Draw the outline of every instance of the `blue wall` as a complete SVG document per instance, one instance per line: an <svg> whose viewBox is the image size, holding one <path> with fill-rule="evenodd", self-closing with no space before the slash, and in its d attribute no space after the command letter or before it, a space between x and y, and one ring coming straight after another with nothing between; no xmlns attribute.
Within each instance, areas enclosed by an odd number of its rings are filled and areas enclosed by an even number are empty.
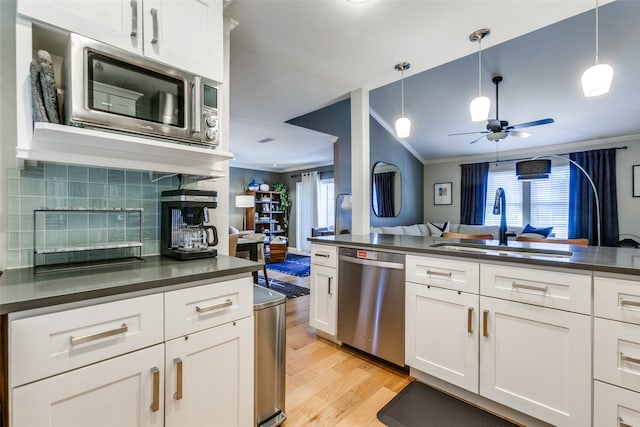
<svg viewBox="0 0 640 427"><path fill-rule="evenodd" d="M391 135L371 117L370 122L370 174L375 162L380 161L395 164L400 170L402 178L402 203L399 216L390 218L380 218L375 215L370 205L370 226L382 226L405 225L423 222L424 193L423 184L423 164L408 151ZM351 193L351 135L350 112L350 98L288 121L288 123L333 135L338 137L337 146L334 151L334 176L336 188L336 195L343 193Z"/></svg>

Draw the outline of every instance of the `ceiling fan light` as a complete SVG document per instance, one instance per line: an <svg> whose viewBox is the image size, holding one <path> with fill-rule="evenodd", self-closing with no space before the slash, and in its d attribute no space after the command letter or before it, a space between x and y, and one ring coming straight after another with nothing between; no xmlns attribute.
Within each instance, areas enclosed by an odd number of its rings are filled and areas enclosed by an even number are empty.
<svg viewBox="0 0 640 427"><path fill-rule="evenodd" d="M471 101L470 105L470 109L471 117L473 122L479 122L487 120L489 115L490 107L491 104L489 98L484 96L478 96Z"/></svg>
<svg viewBox="0 0 640 427"><path fill-rule="evenodd" d="M586 70L583 74L581 79L584 96L589 97L597 96L608 93L612 82L613 74L613 68L607 64L595 64Z"/></svg>
<svg viewBox="0 0 640 427"><path fill-rule="evenodd" d="M403 116L397 119L395 123L395 127L396 133L397 138L403 139L409 137L411 129L411 123L409 119Z"/></svg>

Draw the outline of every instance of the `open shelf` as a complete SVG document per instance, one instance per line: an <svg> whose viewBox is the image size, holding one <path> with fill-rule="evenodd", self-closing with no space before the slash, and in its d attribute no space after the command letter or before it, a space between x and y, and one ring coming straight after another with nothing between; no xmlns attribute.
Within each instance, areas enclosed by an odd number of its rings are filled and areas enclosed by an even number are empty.
<svg viewBox="0 0 640 427"><path fill-rule="evenodd" d="M173 141L137 136L129 134L113 132L49 123L35 122L32 140L23 142L16 147L16 158L24 160L34 160L112 168L142 170L171 173L178 173L215 178L226 177L226 174L217 163L235 158L232 153L214 149L209 149L185 144Z"/></svg>

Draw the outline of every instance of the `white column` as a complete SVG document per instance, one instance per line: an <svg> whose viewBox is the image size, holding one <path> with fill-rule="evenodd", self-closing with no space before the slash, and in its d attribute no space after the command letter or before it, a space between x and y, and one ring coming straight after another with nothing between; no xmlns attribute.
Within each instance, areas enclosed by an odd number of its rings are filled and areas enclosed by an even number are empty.
<svg viewBox="0 0 640 427"><path fill-rule="evenodd" d="M370 146L369 123L369 94L368 90L361 88L351 92L351 183L352 205L352 235L368 235L370 231L370 179Z"/></svg>

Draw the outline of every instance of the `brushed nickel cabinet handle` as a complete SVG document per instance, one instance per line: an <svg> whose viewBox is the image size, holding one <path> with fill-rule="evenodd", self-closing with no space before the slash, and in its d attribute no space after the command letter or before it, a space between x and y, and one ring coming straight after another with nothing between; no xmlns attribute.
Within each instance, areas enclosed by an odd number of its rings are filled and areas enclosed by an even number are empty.
<svg viewBox="0 0 640 427"><path fill-rule="evenodd" d="M175 400L181 400L183 396L183 361L179 358L175 358L174 363L176 364L177 380L177 384L176 391L174 395Z"/></svg>
<svg viewBox="0 0 640 427"><path fill-rule="evenodd" d="M196 306L196 312L201 313L205 313L211 311L217 310L228 307L233 305L233 301L229 299L226 300L226 301L222 303L214 304L207 306Z"/></svg>
<svg viewBox="0 0 640 427"><path fill-rule="evenodd" d="M426 271L427 275L442 276L450 278L452 277L452 273L450 272L440 272L427 269Z"/></svg>
<svg viewBox="0 0 640 427"><path fill-rule="evenodd" d="M518 289L523 289L541 292L541 293L546 294L548 289L548 287L544 287L534 286L524 284L520 284L516 282L512 282L512 288L517 290Z"/></svg>
<svg viewBox="0 0 640 427"><path fill-rule="evenodd" d="M633 301L625 300L621 300L620 303L621 306L640 307L640 301Z"/></svg>
<svg viewBox="0 0 640 427"><path fill-rule="evenodd" d="M152 412L156 412L159 410L160 388L160 373L158 367L154 367L150 370L153 376L153 400L150 406Z"/></svg>
<svg viewBox="0 0 640 427"><path fill-rule="evenodd" d="M130 36L133 37L137 37L138 25L138 15L137 0L131 0L130 3L132 11L131 27L131 31Z"/></svg>
<svg viewBox="0 0 640 427"><path fill-rule="evenodd" d="M123 323L120 327L109 330L87 335L78 337L70 336L70 342L71 346L79 345L85 343L116 335L125 333L128 331L128 327L126 323Z"/></svg>
<svg viewBox="0 0 640 427"><path fill-rule="evenodd" d="M331 256L327 253L319 252L317 252L313 254L315 255L313 256L319 257L328 258Z"/></svg>
<svg viewBox="0 0 640 427"><path fill-rule="evenodd" d="M488 310L484 310L483 313L483 335L484 337L488 337L489 336L488 331L488 318L489 312Z"/></svg>
<svg viewBox="0 0 640 427"><path fill-rule="evenodd" d="M636 364L640 364L640 359L629 356L624 355L624 353L620 352L620 360Z"/></svg>
<svg viewBox="0 0 640 427"><path fill-rule="evenodd" d="M153 25L152 23L153 31L153 36L151 42L151 44L157 44L158 42L158 22L157 11L155 8L151 8L150 13L153 19Z"/></svg>
<svg viewBox="0 0 640 427"><path fill-rule="evenodd" d="M467 332L470 334L474 333L473 332L473 314L474 308L469 306L468 311L467 328Z"/></svg>

